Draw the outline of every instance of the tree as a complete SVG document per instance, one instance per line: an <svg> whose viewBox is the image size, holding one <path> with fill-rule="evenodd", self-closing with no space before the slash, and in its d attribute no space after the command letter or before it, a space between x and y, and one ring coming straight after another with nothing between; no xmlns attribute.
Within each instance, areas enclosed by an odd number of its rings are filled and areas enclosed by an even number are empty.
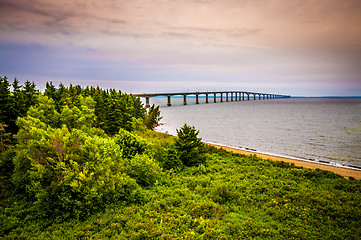
<svg viewBox="0 0 361 240"><path fill-rule="evenodd" d="M178 139L177 137L175 141L174 146L178 153L179 158L185 166L192 166L200 164L205 161L205 157L204 153L205 153L204 145L201 140L201 138L198 138L199 131L193 126L191 127L184 123L184 126L177 131Z"/></svg>
<svg viewBox="0 0 361 240"><path fill-rule="evenodd" d="M27 110L28 108L36 103L36 96L38 92L36 88L36 86L34 82L32 82L26 81L24 85L25 101L25 105Z"/></svg>
<svg viewBox="0 0 361 240"><path fill-rule="evenodd" d="M11 98L10 93L11 95L10 89L10 85L6 76L2 77L0 77L0 122L9 125L10 121L11 111Z"/></svg>
<svg viewBox="0 0 361 240"><path fill-rule="evenodd" d="M162 118L161 116L160 118L160 113L159 106L155 107L154 104L148 109L148 111L145 117L144 124L148 129L152 130L157 126L159 122Z"/></svg>
<svg viewBox="0 0 361 240"><path fill-rule="evenodd" d="M6 150L6 149L10 147L11 137L11 133L7 133L5 129L8 126L5 124L0 123L0 153L1 153Z"/></svg>

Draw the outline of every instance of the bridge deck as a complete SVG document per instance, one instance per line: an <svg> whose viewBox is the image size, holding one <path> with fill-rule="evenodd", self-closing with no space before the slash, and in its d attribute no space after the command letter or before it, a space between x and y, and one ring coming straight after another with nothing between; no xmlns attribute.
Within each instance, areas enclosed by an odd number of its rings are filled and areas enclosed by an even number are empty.
<svg viewBox="0 0 361 240"><path fill-rule="evenodd" d="M184 96L184 105L188 104L187 103L186 96L191 95L195 95L196 97L196 103L199 104L198 97L200 95L206 95L206 103L208 103L208 95L214 95L214 102L216 102L216 95L220 93L220 101L223 102L223 94L227 95L226 96L226 100L228 103L229 99L228 96L230 93L231 101L233 101L233 96L235 93L235 101L237 101L237 96L241 102L241 98L244 102L245 98L245 95L247 95L247 100L250 100L250 95L253 95L254 100L256 100L256 96L258 95L260 100L262 95L264 100L265 99L288 98L290 98L290 95L281 95L277 94L261 93L256 92L240 91L204 91L200 92L198 91L196 92L180 92L158 93L149 93L133 94L134 96L141 97L145 97L146 99L146 107L150 106L149 102L149 98L153 97L162 96L168 97L168 106L171 106L171 96Z"/></svg>

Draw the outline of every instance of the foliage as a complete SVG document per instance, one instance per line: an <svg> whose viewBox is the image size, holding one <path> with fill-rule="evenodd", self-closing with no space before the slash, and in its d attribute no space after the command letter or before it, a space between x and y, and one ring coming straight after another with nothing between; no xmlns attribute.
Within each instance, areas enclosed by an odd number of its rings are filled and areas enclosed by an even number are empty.
<svg viewBox="0 0 361 240"><path fill-rule="evenodd" d="M171 146L165 149L165 152L162 163L163 168L168 169L173 169L176 171L180 171L182 170L184 166L183 163L178 154L178 152L174 145L171 145Z"/></svg>
<svg viewBox="0 0 361 240"><path fill-rule="evenodd" d="M152 158L147 155L143 154L144 155L137 155L133 158L129 160L128 160L127 164L126 169L127 174L133 178L136 179L137 183L141 185L142 186L148 186L153 185L156 181L160 179L162 175L162 170L159 166L157 162L155 162Z"/></svg>
<svg viewBox="0 0 361 240"><path fill-rule="evenodd" d="M149 145L146 140L139 136L123 129L120 129L118 133L115 137L114 139L115 143L119 145L122 152L124 158L131 158L138 154L143 154L149 147Z"/></svg>
<svg viewBox="0 0 361 240"><path fill-rule="evenodd" d="M181 128L177 130L177 134L178 138L175 139L174 147L177 151L179 158L185 166L192 166L200 164L205 162L204 149L204 145L201 140L201 138L198 138L199 130L196 130L194 126L189 126L186 124Z"/></svg>
<svg viewBox="0 0 361 240"><path fill-rule="evenodd" d="M159 106L155 107L154 104L148 109L147 113L145 117L144 124L148 129L152 130L157 126L159 122L162 118L161 116L160 118L160 113Z"/></svg>
<svg viewBox="0 0 361 240"><path fill-rule="evenodd" d="M1 153L6 150L6 149L11 147L10 143L11 139L10 140L11 133L7 133L5 128L9 127L8 126L8 125L0 123L0 153Z"/></svg>
<svg viewBox="0 0 361 240"><path fill-rule="evenodd" d="M71 110L66 105L58 115L51 101L42 95L37 106L31 107L27 116L18 120L20 130L17 136L19 142L14 160L15 168L13 179L13 183L17 192L21 193L29 199L34 199L35 208L44 214L62 214L66 213L70 215L83 216L95 209L104 207L106 203L122 200L130 200L139 187L134 180L126 174L126 166L121 154L120 146L116 144L114 140L84 131L85 128L91 129L93 124L94 114L85 106L80 106L81 111L74 106ZM76 112L77 119L70 117ZM59 116L61 128L56 128L59 124ZM74 113L69 114L69 110Z"/></svg>
<svg viewBox="0 0 361 240"><path fill-rule="evenodd" d="M361 180L349 180L326 171L300 168L290 165L286 166L252 156L233 154L214 149L206 166L188 167L178 173L167 171L162 179L156 181L151 188L141 190L146 201L123 204L118 202L108 203L104 211L97 212L83 220L72 218L65 221L56 221L39 218L28 214L20 203L10 205L0 210L3 221L0 234L6 238L22 237L27 238L65 238L72 236L79 238L161 239L179 239L189 238L202 239L294 239L358 239L360 235L359 229L361 218ZM133 159L145 156L140 154Z"/></svg>
<svg viewBox="0 0 361 240"><path fill-rule="evenodd" d="M0 80L0 102L7 104L4 99L10 103L11 111L1 105L1 124L18 123L10 132L15 134L17 143L2 149L0 157L0 238L7 239L63 239L71 237L82 239L108 238L125 239L293 239L359 239L361 218L361 180L347 179L328 171L307 169L282 162L277 162L228 152L224 150L205 146L198 137L199 131L187 125L178 130L178 138L144 129L145 112L138 98L112 90L74 86L56 88L52 83L48 84L44 95L36 91L35 85L28 82L23 87L15 81L11 92L6 78ZM20 99L16 106L22 111L16 112L14 99ZM2 136L7 138L6 131L1 131Z"/></svg>
<svg viewBox="0 0 361 240"><path fill-rule="evenodd" d="M5 76L0 78L0 123L6 124L8 127L8 132L13 134L17 132L18 128L15 124L17 117L25 115L30 106L36 103L36 96L38 92L35 87L35 83L31 83L28 81L26 81L24 86L20 85L17 79L15 77L13 84L11 85L8 80L9 79ZM12 85L13 90L13 91L9 90Z"/></svg>

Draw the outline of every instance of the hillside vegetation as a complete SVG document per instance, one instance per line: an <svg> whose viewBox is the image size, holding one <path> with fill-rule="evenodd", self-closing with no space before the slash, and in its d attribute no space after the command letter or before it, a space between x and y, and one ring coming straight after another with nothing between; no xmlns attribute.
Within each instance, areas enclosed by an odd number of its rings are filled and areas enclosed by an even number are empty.
<svg viewBox="0 0 361 240"><path fill-rule="evenodd" d="M35 84L27 82L22 86L16 81L11 85L4 76L0 82L0 124L1 144L0 173L0 238L11 239L66 239L70 238L89 239L253 239L359 239L361 235L361 181L344 178L329 171L306 169L285 163L232 153L204 145L201 141L195 128L187 125L177 130L178 137L173 137L151 131L160 119L159 107L153 107L146 110L138 98L115 90L103 90L99 88L61 85L57 88L48 82L45 92L41 93L35 88Z"/></svg>

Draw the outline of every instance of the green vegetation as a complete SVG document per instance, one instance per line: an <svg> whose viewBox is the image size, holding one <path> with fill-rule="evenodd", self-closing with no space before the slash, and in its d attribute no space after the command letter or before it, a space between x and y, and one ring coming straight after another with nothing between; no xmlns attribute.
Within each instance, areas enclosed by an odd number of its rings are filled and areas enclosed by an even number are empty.
<svg viewBox="0 0 361 240"><path fill-rule="evenodd" d="M61 85L57 88L49 83L43 95L35 89L35 84L30 84L33 90L28 90L16 83L11 92L6 78L1 78L0 102L9 104L7 109L1 105L0 206L0 238L11 239L66 239L70 237L96 239L111 238L120 239L336 239L359 239L361 235L361 181L345 178L328 171L306 169L282 162L275 162L252 156L246 156L207 146L202 143L195 128L187 125L177 130L177 138L151 131L160 119L159 108L154 107L147 111L136 97L113 90L104 90L97 88L65 87ZM25 108L13 113L15 104Z"/></svg>

